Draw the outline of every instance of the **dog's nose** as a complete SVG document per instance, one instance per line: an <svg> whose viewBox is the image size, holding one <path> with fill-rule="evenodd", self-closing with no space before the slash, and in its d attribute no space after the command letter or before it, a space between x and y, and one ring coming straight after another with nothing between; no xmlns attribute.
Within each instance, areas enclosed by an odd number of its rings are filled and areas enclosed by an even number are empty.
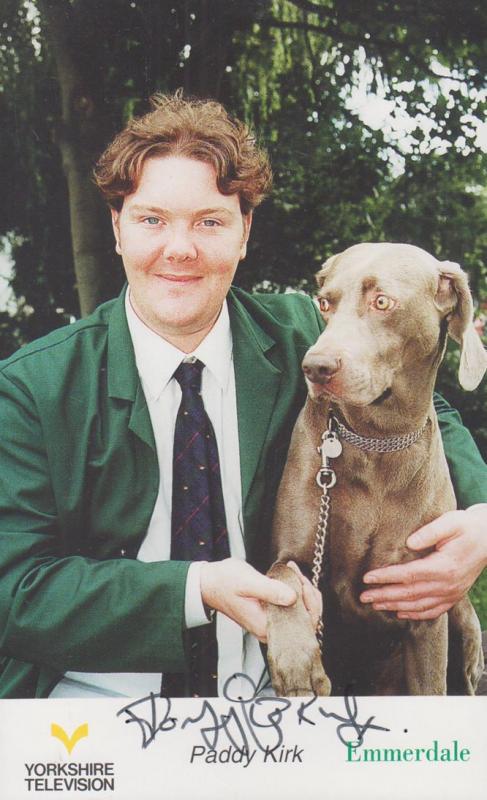
<svg viewBox="0 0 487 800"><path fill-rule="evenodd" d="M337 356L332 355L314 354L307 353L302 363L302 368L304 373L309 380L314 383L324 383L330 380L332 376L337 373L341 366L341 359Z"/></svg>

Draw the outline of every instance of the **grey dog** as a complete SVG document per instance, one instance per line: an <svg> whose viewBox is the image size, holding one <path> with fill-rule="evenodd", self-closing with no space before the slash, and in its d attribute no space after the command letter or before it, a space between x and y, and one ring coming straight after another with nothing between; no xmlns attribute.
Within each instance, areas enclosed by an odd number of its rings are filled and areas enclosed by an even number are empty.
<svg viewBox="0 0 487 800"><path fill-rule="evenodd" d="M459 694L473 694L483 667L480 625L467 596L435 620L400 620L393 612L375 610L359 601L365 571L414 558L405 541L412 532L456 506L432 400L434 384L448 334L461 345L459 381L469 391L478 385L487 367L486 353L473 326L473 305L465 273L453 262L441 262L421 249L407 244L358 244L329 259L318 274L319 300L327 327L303 360L309 395L294 430L278 497L273 528L273 565L268 574L289 584L300 594L300 580L287 563L290 559L310 568L316 555L315 542L322 492L315 479L322 465L331 464L337 483L327 491L331 502L323 555L324 638L322 655L309 617L301 599L291 608L269 606L268 654L273 686L279 695L342 694L351 690L356 694L444 694L448 691ZM324 432L332 444L330 462L321 461L317 449ZM371 440L385 445L385 452L367 448Z"/></svg>

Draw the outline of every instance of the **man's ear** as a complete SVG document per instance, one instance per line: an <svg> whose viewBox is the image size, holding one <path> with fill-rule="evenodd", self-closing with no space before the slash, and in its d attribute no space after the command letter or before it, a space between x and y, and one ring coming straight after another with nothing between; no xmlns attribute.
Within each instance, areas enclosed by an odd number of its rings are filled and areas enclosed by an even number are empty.
<svg viewBox="0 0 487 800"><path fill-rule="evenodd" d="M459 371L459 381L462 387L467 390L474 390L480 382L487 368L487 354L480 338L473 325L473 301L468 285L467 275L457 263L445 261L440 263L437 293L435 297L435 304L448 320L448 333L461 347L461 353Z"/></svg>
<svg viewBox="0 0 487 800"><path fill-rule="evenodd" d="M322 265L321 269L316 273L315 277L318 287L321 288L323 284L333 265L338 258L342 254L340 253L328 258Z"/></svg>
<svg viewBox="0 0 487 800"><path fill-rule="evenodd" d="M114 234L116 244L115 249L117 254L121 255L120 239L119 220L119 212L112 208L111 209L111 213L112 227Z"/></svg>
<svg viewBox="0 0 487 800"><path fill-rule="evenodd" d="M240 260L242 260L246 257L247 251L247 243L249 238L253 217L253 212L251 211L247 214L242 216L244 229L241 249L240 252Z"/></svg>

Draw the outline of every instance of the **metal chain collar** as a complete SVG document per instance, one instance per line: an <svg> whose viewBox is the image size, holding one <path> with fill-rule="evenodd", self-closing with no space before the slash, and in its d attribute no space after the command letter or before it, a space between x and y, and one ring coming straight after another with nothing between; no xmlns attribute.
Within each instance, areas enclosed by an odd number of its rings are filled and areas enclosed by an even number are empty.
<svg viewBox="0 0 487 800"><path fill-rule="evenodd" d="M332 416L331 418L336 426L338 432L343 439L348 442L367 452L374 452L387 453L400 451L407 448L416 442L424 433L429 421L429 417L420 430L400 436L396 436L380 438L375 438L365 437L355 433L342 424L336 417Z"/></svg>

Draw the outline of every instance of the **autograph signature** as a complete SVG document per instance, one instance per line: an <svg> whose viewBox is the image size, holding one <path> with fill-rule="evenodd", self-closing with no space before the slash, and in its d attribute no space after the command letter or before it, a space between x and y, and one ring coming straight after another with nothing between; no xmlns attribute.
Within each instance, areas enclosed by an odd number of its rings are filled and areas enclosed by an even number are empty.
<svg viewBox="0 0 487 800"><path fill-rule="evenodd" d="M197 724L206 747L215 750L221 735L238 750L249 750L252 745L265 752L271 752L282 745L284 737L282 725L285 716L289 719L296 715L299 725L316 725L320 718L332 719L338 722L336 729L339 740L345 745L361 746L367 730L390 731L385 727L375 724L373 715L363 723L358 722L358 701L353 695L344 695L344 715L328 711L320 705L319 698L313 697L294 706L288 698L257 696L257 688L251 678L240 672L229 677L224 687L224 697L230 704L225 713L218 713L209 699L202 699L199 712L195 717L189 716L181 720L171 714L173 705L170 698L152 693L125 706L117 712L117 716L126 715L125 723L136 723L140 729L143 749L148 747L160 733L167 733L179 727L183 729ZM247 684L249 692L248 697L242 697L242 682ZM239 695L234 697L233 691L238 686Z"/></svg>

